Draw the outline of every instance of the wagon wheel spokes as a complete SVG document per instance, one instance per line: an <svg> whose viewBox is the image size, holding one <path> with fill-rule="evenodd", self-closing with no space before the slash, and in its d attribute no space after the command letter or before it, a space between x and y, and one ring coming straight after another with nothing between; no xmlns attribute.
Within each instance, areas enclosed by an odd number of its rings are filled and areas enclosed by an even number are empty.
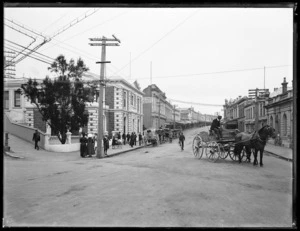
<svg viewBox="0 0 300 231"><path fill-rule="evenodd" d="M208 160L214 162L216 162L219 158L219 144L218 146L217 142L213 141L211 142L209 142L207 149Z"/></svg>
<svg viewBox="0 0 300 231"><path fill-rule="evenodd" d="M201 137L197 135L193 140L192 149L193 147L193 152L194 156L200 159L202 157L203 151L202 139Z"/></svg>
<svg viewBox="0 0 300 231"><path fill-rule="evenodd" d="M239 156L237 155L235 155L234 150L234 145L231 145L229 149L229 154L230 158L234 161L239 161Z"/></svg>
<svg viewBox="0 0 300 231"><path fill-rule="evenodd" d="M219 144L219 155L221 159L226 159L228 155L228 147L227 147L224 145L220 143Z"/></svg>

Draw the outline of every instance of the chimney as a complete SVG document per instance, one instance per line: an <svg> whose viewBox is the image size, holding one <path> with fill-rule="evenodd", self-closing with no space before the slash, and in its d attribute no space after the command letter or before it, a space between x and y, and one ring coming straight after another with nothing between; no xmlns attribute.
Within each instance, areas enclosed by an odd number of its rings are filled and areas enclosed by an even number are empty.
<svg viewBox="0 0 300 231"><path fill-rule="evenodd" d="M286 81L286 77L284 77L284 80L282 84L282 94L286 93L287 91L287 85L288 83Z"/></svg>

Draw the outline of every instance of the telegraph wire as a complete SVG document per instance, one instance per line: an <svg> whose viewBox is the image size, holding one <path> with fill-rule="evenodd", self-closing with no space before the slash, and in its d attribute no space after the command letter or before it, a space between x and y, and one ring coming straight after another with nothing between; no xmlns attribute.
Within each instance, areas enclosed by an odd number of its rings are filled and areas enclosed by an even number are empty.
<svg viewBox="0 0 300 231"><path fill-rule="evenodd" d="M10 50L23 54L27 54L22 52L24 51L20 51L20 48L17 48L9 44L5 45L7 46L3 46L7 49L11 49ZM46 62L49 63L53 62L52 60L50 61L44 58L45 57L40 57L35 54L30 54L31 57L37 58ZM12 61L14 61L13 59Z"/></svg>
<svg viewBox="0 0 300 231"><path fill-rule="evenodd" d="M33 33L39 36L44 38L45 39L47 38L41 33L36 32L28 27L26 26L25 28L24 24L22 25L21 25L10 19L6 18L4 19L20 27Z"/></svg>
<svg viewBox="0 0 300 231"><path fill-rule="evenodd" d="M164 35L160 39L155 42L149 47L143 51L137 56L133 59L132 58L131 63L134 61L135 61L139 58L149 50L162 40L170 34L180 26L184 23L196 13L200 10L199 9L193 12L187 17L173 28ZM122 70L130 64L130 63L127 63L126 65L119 69L119 71L115 72L114 75L118 73L118 72Z"/></svg>
<svg viewBox="0 0 300 231"><path fill-rule="evenodd" d="M63 43L68 40L72 39L77 36L82 34L101 25L103 25L103 24L113 20L118 17L122 15L123 14L127 13L128 11L124 12L121 12L123 13L119 14L112 18L98 24L84 31L83 31L71 36L68 38L62 41L60 41L56 39L53 39L59 42L58 43L51 45L53 46L48 47L43 50L42 51L46 50L60 44L61 43Z"/></svg>
<svg viewBox="0 0 300 231"><path fill-rule="evenodd" d="M68 25L64 26L61 30L58 30L58 32L49 38L51 39L62 33L73 26L80 22L91 15L97 12L100 9L94 9L94 11L89 15L88 16L86 12L85 15L86 16L81 19L78 19L81 17L78 17L70 22L71 23L67 23L71 25Z"/></svg>
<svg viewBox="0 0 300 231"><path fill-rule="evenodd" d="M21 45L11 41L7 39L3 39L6 41L8 41L8 42L20 47L21 47L28 50L40 55L44 57L54 61L56 59L53 58L38 52L31 49L25 47Z"/></svg>
<svg viewBox="0 0 300 231"><path fill-rule="evenodd" d="M51 63L47 61L41 59L33 56L29 54L26 54L26 57L29 57L37 60L45 63L51 65ZM4 48L8 49L18 52L22 54L25 54L22 52L20 52L14 49L7 47Z"/></svg>
<svg viewBox="0 0 300 231"><path fill-rule="evenodd" d="M246 71L259 70L264 69L264 67L260 67L258 68L241 69L235 70L222 71L214 72L209 72L194 74L175 75L169 76L163 76L151 77L154 78L158 79L169 78L183 77L196 76L206 75L217 74L229 73L236 72L241 72ZM275 68L289 66L293 66L291 65L279 65L277 66L265 66L265 68ZM136 80L149 79L149 77L145 77L143 78L139 78Z"/></svg>

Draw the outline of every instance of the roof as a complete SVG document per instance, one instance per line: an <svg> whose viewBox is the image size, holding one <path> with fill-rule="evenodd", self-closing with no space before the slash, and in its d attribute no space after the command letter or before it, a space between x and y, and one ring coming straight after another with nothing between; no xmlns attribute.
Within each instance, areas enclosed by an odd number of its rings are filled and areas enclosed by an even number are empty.
<svg viewBox="0 0 300 231"><path fill-rule="evenodd" d="M282 87L279 88L273 92L271 93L270 93L269 97L272 98L277 96L278 95L282 94ZM294 88L290 87L287 87L287 91L291 90Z"/></svg>
<svg viewBox="0 0 300 231"><path fill-rule="evenodd" d="M117 82L121 82L125 85L136 91L140 94L144 95L145 93L135 87L134 85L123 78L119 76L110 76L107 78L105 78L114 84L115 86ZM100 79L100 75L90 72L85 72L87 73L83 73L82 78L84 80L89 81L98 80ZM121 87L119 84L118 87Z"/></svg>

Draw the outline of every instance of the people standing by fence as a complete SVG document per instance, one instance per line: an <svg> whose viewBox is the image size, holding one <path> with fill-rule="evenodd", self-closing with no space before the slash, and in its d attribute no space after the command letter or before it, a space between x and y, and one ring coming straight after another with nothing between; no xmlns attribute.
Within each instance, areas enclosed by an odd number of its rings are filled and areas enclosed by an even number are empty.
<svg viewBox="0 0 300 231"><path fill-rule="evenodd" d="M80 139L80 154L83 159L86 155L87 147L87 139L85 134L83 131L82 136Z"/></svg>
<svg viewBox="0 0 300 231"><path fill-rule="evenodd" d="M33 139L32 139L35 143L35 149L39 150L38 142L40 141L40 135L37 129L36 129L34 134L33 135Z"/></svg>
<svg viewBox="0 0 300 231"><path fill-rule="evenodd" d="M92 134L90 134L88 135L87 146L87 153L88 157L93 157L91 156L95 154L94 142L93 139Z"/></svg>

